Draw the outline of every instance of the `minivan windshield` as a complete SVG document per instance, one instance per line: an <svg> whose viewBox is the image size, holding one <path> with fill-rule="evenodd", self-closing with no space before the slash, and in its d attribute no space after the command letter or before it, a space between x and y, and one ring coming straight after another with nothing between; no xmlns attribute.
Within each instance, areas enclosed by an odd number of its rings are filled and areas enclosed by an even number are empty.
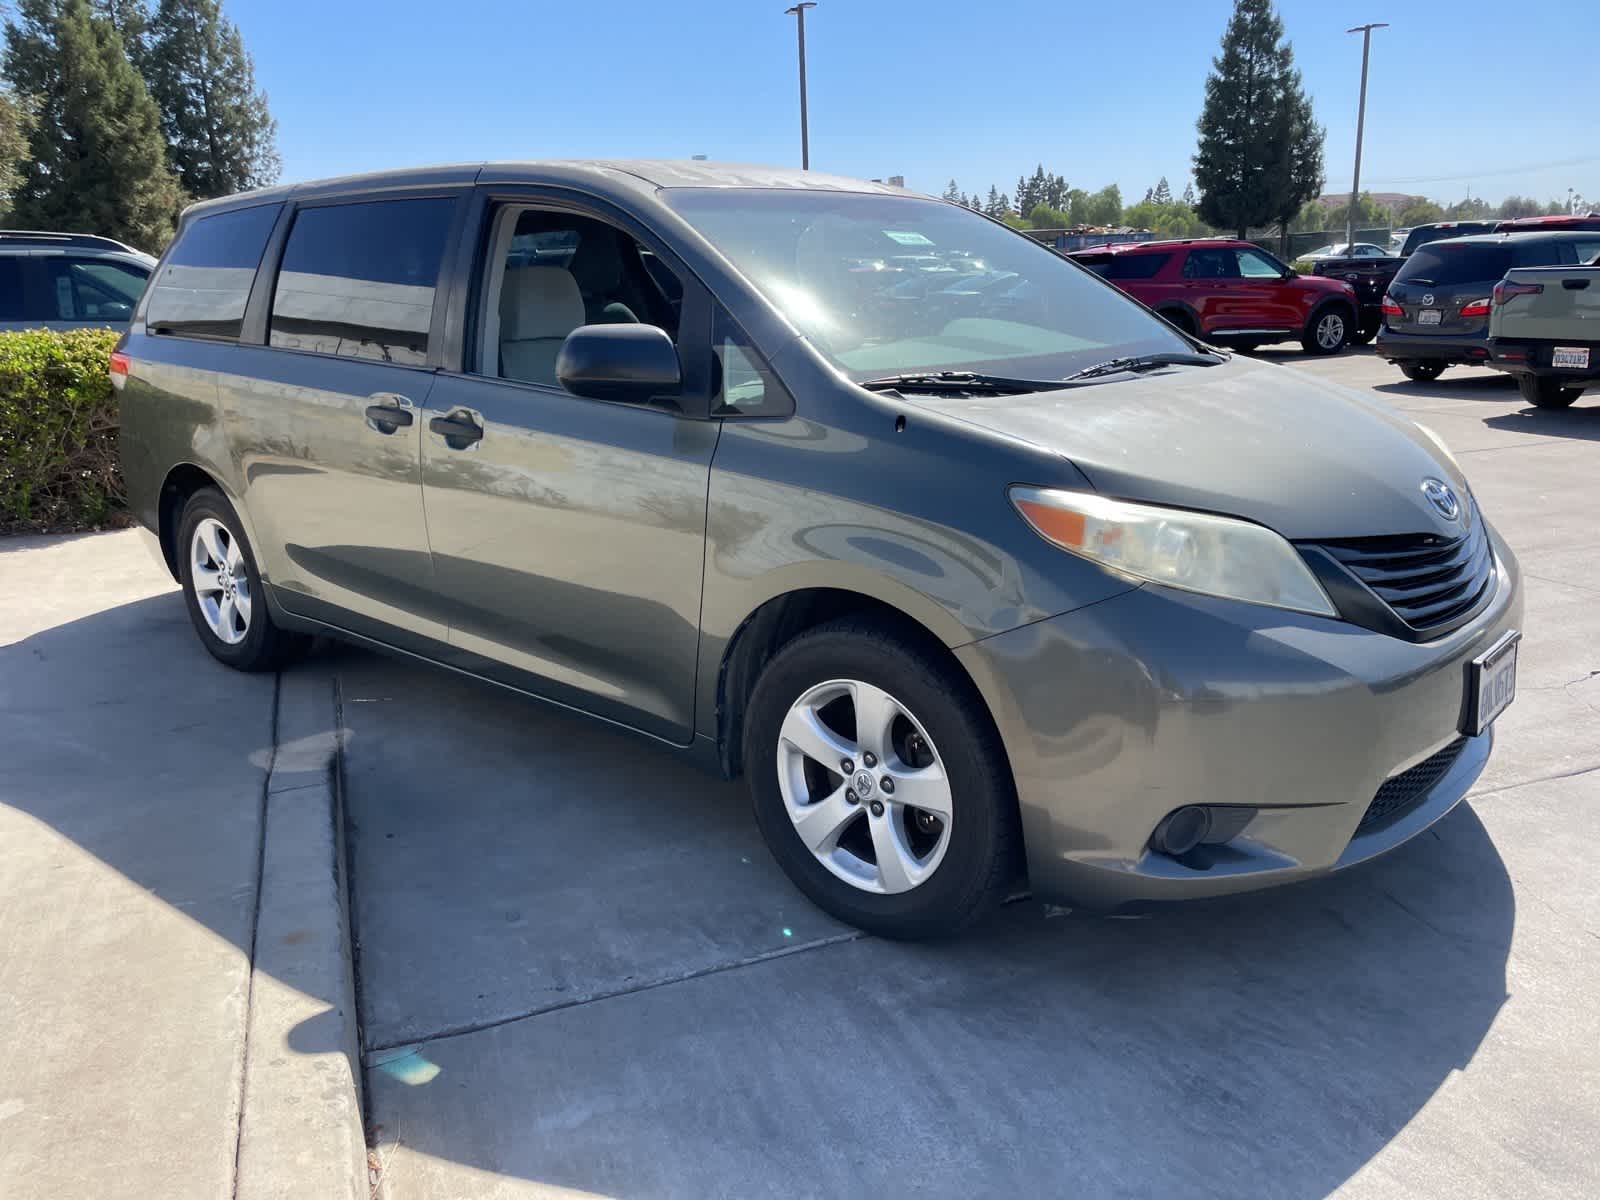
<svg viewBox="0 0 1600 1200"><path fill-rule="evenodd" d="M665 189L662 197L737 267L829 359L858 381L911 372L979 370L989 374L1056 380L1111 359L1189 352L1194 348L1161 321L1056 252L961 207L917 197L802 189L682 189Z"/></svg>

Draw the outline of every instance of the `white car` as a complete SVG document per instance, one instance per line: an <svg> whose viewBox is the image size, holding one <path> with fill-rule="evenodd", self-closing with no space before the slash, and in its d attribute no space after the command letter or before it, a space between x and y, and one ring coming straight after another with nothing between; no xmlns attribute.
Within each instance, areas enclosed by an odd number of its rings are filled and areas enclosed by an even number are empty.
<svg viewBox="0 0 1600 1200"><path fill-rule="evenodd" d="M1309 262L1316 259L1338 257L1370 258L1375 257L1390 257L1389 252L1382 247L1369 243L1337 243L1322 247L1298 256L1295 262Z"/></svg>

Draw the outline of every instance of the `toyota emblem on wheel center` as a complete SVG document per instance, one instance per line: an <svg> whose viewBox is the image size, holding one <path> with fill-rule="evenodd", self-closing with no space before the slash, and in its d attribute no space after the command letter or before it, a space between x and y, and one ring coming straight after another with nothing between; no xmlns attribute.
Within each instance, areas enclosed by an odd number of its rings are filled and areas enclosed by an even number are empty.
<svg viewBox="0 0 1600 1200"><path fill-rule="evenodd" d="M1441 480L1432 477L1422 480L1421 491L1438 512L1449 520L1454 520L1460 515L1460 504L1452 488Z"/></svg>

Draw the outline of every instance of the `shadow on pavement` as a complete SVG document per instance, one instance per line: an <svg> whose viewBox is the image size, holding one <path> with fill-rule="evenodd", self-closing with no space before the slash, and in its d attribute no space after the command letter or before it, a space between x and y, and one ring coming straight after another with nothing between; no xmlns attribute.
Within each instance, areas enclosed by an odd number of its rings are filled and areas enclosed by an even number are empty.
<svg viewBox="0 0 1600 1200"><path fill-rule="evenodd" d="M1416 398L1504 401L1516 395L1516 384L1511 376L1503 372L1464 368L1447 370L1439 379L1429 382L1412 381L1401 376L1397 367L1395 382L1373 385L1372 390L1379 393ZM1458 373L1469 369L1471 373Z"/></svg>
<svg viewBox="0 0 1600 1200"><path fill-rule="evenodd" d="M449 1024L476 1031L425 1042L433 1076L369 1072L369 1104L386 1137L432 1160L445 1181L453 1164L532 1181L618 1194L1250 1194L1320 1197L1362 1168L1474 1054L1503 1003L1515 905L1505 867L1469 808L1367 870L1293 890L1120 920L1058 915L1020 903L962 942L924 947L854 939L768 958L762 948L835 936L839 928L803 905L759 849L740 789L703 777L662 751L495 690L342 649L323 663L341 675L355 754L349 766L365 1008L418 1041ZM0 795L170 907L247 954L261 778L268 742L271 680L230 674L203 654L175 592L102 612L0 648ZM136 945L60 968L81 987L142 987L149 966ZM548 1004L550 985L611 997L512 1019ZM151 1054L180 1061L194 1049L169 1027ZM174 988L206 995L207 981L164 962ZM327 1048L311 1020L291 1034L292 1051ZM398 968L376 979L365 966L384 957Z"/></svg>
<svg viewBox="0 0 1600 1200"><path fill-rule="evenodd" d="M397 1048L400 1069L368 1068L369 1105L382 1151L400 1147L393 1196L446 1194L454 1162L527 1180L613 1195L1048 1194L1070 1179L1081 1194L1257 1194L1323 1196L1361 1167L1472 1057L1506 997L1505 967L1515 917L1511 884L1491 842L1468 807L1370 869L1292 890L1162 911L1138 920L1054 915L1030 901L1008 907L987 928L951 945L907 946L868 939L826 942L836 927L800 902L757 841L742 790L705 777L662 751L515 697L353 652L338 656L351 735L348 775L368 1044ZM456 788L438 764L451 756L472 764ZM782 924L816 946L783 956Z"/></svg>
<svg viewBox="0 0 1600 1200"><path fill-rule="evenodd" d="M1483 424L1499 429L1524 434L1596 441L1600 441L1600 402L1600 391L1594 391L1580 398L1575 406L1565 409L1543 409L1531 406L1514 412L1487 417Z"/></svg>

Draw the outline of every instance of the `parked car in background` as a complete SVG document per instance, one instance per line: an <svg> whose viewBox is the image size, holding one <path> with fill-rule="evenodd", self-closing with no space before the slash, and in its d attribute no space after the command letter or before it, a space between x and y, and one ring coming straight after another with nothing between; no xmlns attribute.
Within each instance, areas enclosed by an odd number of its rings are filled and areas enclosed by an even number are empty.
<svg viewBox="0 0 1600 1200"><path fill-rule="evenodd" d="M33 328L62 329L123 326L128 322L156 262L155 258L108 238L85 234L0 230L0 331Z"/></svg>
<svg viewBox="0 0 1600 1200"><path fill-rule="evenodd" d="M1382 323L1382 301L1389 285L1404 261L1392 254L1315 257L1309 264L1309 274L1342 281L1352 287L1358 306L1358 317L1349 337L1352 343L1363 345L1372 341Z"/></svg>
<svg viewBox="0 0 1600 1200"><path fill-rule="evenodd" d="M1421 246L1435 241L1493 232L1498 222L1494 220L1476 220L1472 221L1449 221L1418 225L1410 230L1399 253L1400 258L1406 258Z"/></svg>
<svg viewBox="0 0 1600 1200"><path fill-rule="evenodd" d="M1434 380L1451 364L1490 364L1489 331L1493 288L1512 268L1589 262L1600 250L1600 233L1571 232L1492 234L1429 243L1414 252L1400 269L1383 300L1383 325L1375 341L1378 355L1396 364L1408 378L1418 381Z"/></svg>
<svg viewBox="0 0 1600 1200"><path fill-rule="evenodd" d="M1494 232L1600 231L1600 211L1578 214L1557 214L1500 220L1495 226Z"/></svg>
<svg viewBox="0 0 1600 1200"><path fill-rule="evenodd" d="M959 206L821 172L658 162L445 166L283 187L191 207L113 358L129 509L154 536L206 652L238 670L269 670L313 632L391 648L602 718L748 782L756 823L795 886L837 918L894 937L958 930L1025 884L1035 896L1105 908L1286 884L1362 863L1420 834L1460 802L1489 759L1495 718L1513 698L1521 611L1518 568L1443 442L1396 412L1328 382L1208 348L1034 240ZM909 244L1007 278L947 295L952 276L932 272L925 302L877 302L898 276L860 267ZM572 234L567 264L529 263L522 236ZM1299 285L1297 323L1348 300L1338 287ZM1241 276L1247 244L1213 245Z"/></svg>
<svg viewBox="0 0 1600 1200"><path fill-rule="evenodd" d="M1493 290L1490 325L1490 365L1513 374L1525 399L1541 408L1564 408L1574 403L1588 386L1600 382L1600 261L1600 257L1582 266L1512 268Z"/></svg>
<svg viewBox="0 0 1600 1200"><path fill-rule="evenodd" d="M1359 300L1348 283L1314 276L1302 276L1253 243L1228 239L1192 239L1118 244L1072 252L1069 257L1121 288L1182 330L1211 342L1247 351L1263 345L1297 338L1309 354L1332 354L1342 350L1356 330Z"/></svg>
<svg viewBox="0 0 1600 1200"><path fill-rule="evenodd" d="M1322 258L1375 258L1386 257L1390 254L1387 249L1372 243L1338 243L1321 247L1299 255L1295 263L1306 262Z"/></svg>

